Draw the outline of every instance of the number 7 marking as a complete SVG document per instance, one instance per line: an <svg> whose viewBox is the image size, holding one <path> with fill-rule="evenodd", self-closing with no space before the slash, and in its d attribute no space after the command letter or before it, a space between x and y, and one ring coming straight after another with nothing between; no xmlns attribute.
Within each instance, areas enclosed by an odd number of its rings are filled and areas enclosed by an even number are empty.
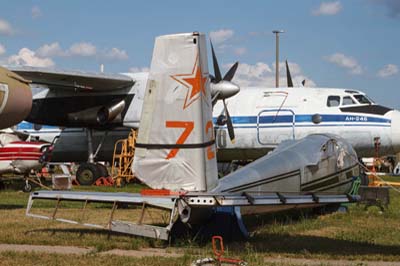
<svg viewBox="0 0 400 266"><path fill-rule="evenodd" d="M166 127L169 128L184 128L184 130L176 142L176 144L184 144L184 143L194 128L194 122L192 121L166 121ZM174 158L178 152L179 150L179 148L173 148L168 154L166 158L167 159Z"/></svg>

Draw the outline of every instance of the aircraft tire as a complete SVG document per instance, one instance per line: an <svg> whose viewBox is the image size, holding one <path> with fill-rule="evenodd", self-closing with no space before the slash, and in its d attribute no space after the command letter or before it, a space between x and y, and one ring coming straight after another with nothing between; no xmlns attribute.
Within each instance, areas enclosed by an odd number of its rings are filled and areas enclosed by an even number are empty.
<svg viewBox="0 0 400 266"><path fill-rule="evenodd" d="M102 164L98 163L96 165L100 174L100 177L104 177L106 178L111 175L109 175L109 174L106 166Z"/></svg>
<svg viewBox="0 0 400 266"><path fill-rule="evenodd" d="M32 191L32 185L28 183L26 183L22 189L24 193L25 191L27 193Z"/></svg>
<svg viewBox="0 0 400 266"><path fill-rule="evenodd" d="M101 173L99 168L96 164L90 163L81 163L76 173L76 178L80 185L92 185L100 176L101 178Z"/></svg>

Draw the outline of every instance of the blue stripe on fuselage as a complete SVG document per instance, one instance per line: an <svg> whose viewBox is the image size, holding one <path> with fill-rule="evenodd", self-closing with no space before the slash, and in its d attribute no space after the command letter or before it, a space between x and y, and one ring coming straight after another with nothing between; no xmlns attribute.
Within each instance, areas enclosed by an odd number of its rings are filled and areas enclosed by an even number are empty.
<svg viewBox="0 0 400 266"><path fill-rule="evenodd" d="M389 119L376 117L357 115L334 115L326 114L321 116L320 114L322 123L325 122L347 122L356 123L360 122L364 123L366 122L381 123L390 124L391 120ZM293 115L277 115L279 116L271 115L260 116L259 121L260 124L286 123L292 123L293 119ZM233 124L257 124L257 116L233 116L231 117ZM312 122L312 115L308 114L302 115L295 115L295 123L301 123ZM217 117L212 118L215 124L217 120Z"/></svg>

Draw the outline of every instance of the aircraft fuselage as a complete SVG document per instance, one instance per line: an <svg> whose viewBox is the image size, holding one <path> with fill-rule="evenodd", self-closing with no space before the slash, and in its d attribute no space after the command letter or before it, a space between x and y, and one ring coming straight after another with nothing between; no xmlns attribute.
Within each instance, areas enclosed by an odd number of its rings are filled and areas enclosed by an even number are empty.
<svg viewBox="0 0 400 266"><path fill-rule="evenodd" d="M235 143L231 143L224 120L224 111L222 102L218 100L213 110L216 143L218 148L218 161L247 160L252 160L260 157L272 150L281 142L288 139L299 139L314 133L326 133L337 134L350 142L360 157L375 155L375 141L379 140L380 145L379 154L394 154L400 152L400 112L374 103L368 99L364 93L354 90L298 87L299 88L279 88L243 87L239 93L226 100L235 131ZM33 123L44 124L66 127L88 127L105 130L122 126L130 128L138 128L147 78L147 73L128 74L135 82L132 87L118 92L78 92L72 96L70 92L59 91L55 93L43 87L34 89L32 112L27 120ZM125 99L126 105L120 116L106 124L87 123L87 119L91 119L98 109L112 102L116 102ZM67 145L62 147L66 153L72 154ZM83 132L78 138L85 138ZM113 136L112 129L108 136ZM119 139L122 132L117 133ZM113 144L108 150L113 150ZM58 150L56 146L55 158ZM129 134L128 128L125 135ZM109 156L111 161L112 152Z"/></svg>

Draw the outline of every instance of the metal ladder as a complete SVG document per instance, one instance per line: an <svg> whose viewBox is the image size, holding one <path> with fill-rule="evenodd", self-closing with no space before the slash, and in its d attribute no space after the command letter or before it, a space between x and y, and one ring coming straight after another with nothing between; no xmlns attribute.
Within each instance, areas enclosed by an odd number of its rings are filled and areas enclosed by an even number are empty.
<svg viewBox="0 0 400 266"><path fill-rule="evenodd" d="M137 135L136 131L132 129L128 137L129 138L119 140L115 143L114 150L112 166L112 171L111 169L112 177L119 188L124 180L125 183L128 183L135 178L135 177L132 171L132 165L135 152L135 144Z"/></svg>

